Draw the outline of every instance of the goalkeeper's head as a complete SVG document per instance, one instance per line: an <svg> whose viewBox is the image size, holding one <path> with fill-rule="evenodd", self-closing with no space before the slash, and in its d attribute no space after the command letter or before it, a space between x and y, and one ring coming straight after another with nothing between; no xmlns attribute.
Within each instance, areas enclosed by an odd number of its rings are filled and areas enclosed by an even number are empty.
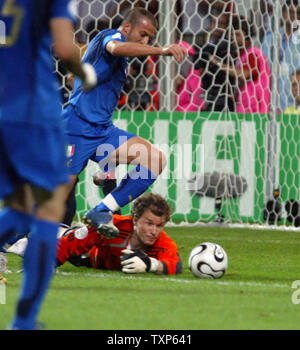
<svg viewBox="0 0 300 350"><path fill-rule="evenodd" d="M164 217L164 219L165 223L169 221L170 220L171 212L171 208L167 202L161 195L157 194L150 193L146 193L135 200L133 206L132 212L132 216L136 219L138 219L142 217L145 211L149 209L153 214L160 217Z"/></svg>
<svg viewBox="0 0 300 350"><path fill-rule="evenodd" d="M165 224L169 221L171 213L171 209L169 205L163 197L157 194L148 193L135 200L133 207L132 213L134 226L134 232L132 240L136 240L141 247L143 249L154 244L160 236Z"/></svg>

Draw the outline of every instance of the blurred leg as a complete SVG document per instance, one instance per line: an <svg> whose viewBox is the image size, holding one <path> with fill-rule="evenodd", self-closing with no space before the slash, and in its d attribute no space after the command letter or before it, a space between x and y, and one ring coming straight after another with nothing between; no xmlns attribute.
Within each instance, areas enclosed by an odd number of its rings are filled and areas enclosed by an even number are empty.
<svg viewBox="0 0 300 350"><path fill-rule="evenodd" d="M64 203L66 188L61 185L53 194L53 195L43 190L33 188L33 193L37 203L37 210L32 219L31 228L31 233L29 239L27 248L24 257L24 268L23 283L17 309L16 315L12 325L13 329L34 329L37 315L41 304L44 298L53 274L56 260L57 244L57 235L60 222L64 214Z"/></svg>

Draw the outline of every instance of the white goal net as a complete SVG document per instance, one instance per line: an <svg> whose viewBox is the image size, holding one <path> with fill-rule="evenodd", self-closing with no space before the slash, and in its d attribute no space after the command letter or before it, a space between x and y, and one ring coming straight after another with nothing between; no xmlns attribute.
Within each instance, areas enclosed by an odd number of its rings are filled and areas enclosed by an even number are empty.
<svg viewBox="0 0 300 350"><path fill-rule="evenodd" d="M83 48L101 30L108 27L117 28L125 12L134 6L144 7L155 15L159 24L158 33L155 44L162 46L177 42L189 49L189 56L180 66L170 57L142 57L130 59L128 81L124 87L114 118L116 125L150 140L165 152L169 164L150 190L166 197L174 209L172 223L200 223L215 222L287 226L296 227L300 225L300 173L300 69L300 1L290 0L169 0L147 1L99 0L79 0L78 5L78 22L76 32L76 42ZM92 175L99 170L98 164L90 162L86 170L81 174L77 189L77 221L90 208L97 204L103 196L102 190L93 183ZM65 101L71 92L58 65ZM118 182L126 174L127 166L119 166L116 175ZM131 204L122 209L122 214L129 214Z"/></svg>

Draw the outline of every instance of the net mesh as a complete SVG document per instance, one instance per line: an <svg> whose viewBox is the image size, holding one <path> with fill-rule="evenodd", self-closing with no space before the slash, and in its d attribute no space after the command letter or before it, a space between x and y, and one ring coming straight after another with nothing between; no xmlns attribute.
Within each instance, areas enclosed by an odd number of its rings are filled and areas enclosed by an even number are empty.
<svg viewBox="0 0 300 350"><path fill-rule="evenodd" d="M300 4L296 1L241 0L237 1L227 0L218 1L210 0L163 0L157 1L79 0L78 5L78 20L75 37L77 43L83 50L93 37L104 28L118 28L125 12L134 6L144 7L155 15L159 23L158 34L154 45L162 46L177 42L188 48L189 56L181 65L177 64L169 57L138 57L130 59L128 80L123 89L114 117L115 124L149 140L163 150L168 160L167 167L150 190L163 194L170 202L174 210L172 221L178 223L218 222L248 224L275 224L287 226L298 226L300 193L299 178L300 141L299 124L300 92L299 88L300 74L300 33L298 29L300 17ZM93 183L93 176L99 169L97 164L90 162L80 177L77 187L77 221L91 207L97 204L103 197L102 190ZM60 77L65 104L71 92L65 73L58 63L56 69ZM120 165L115 173L118 181L126 174L127 166ZM130 213L130 204L121 210L125 214Z"/></svg>

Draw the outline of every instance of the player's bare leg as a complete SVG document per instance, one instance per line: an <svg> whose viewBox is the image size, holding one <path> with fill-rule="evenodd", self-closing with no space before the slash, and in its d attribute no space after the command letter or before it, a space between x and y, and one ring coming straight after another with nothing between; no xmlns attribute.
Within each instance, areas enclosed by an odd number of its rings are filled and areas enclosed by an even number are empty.
<svg viewBox="0 0 300 350"><path fill-rule="evenodd" d="M78 175L72 175L71 174L70 179L69 183L66 186L65 192L65 196L64 200L66 201L74 186L75 185L78 178Z"/></svg>
<svg viewBox="0 0 300 350"><path fill-rule="evenodd" d="M149 186L155 181L157 177L163 170L166 164L166 160L164 155L161 151L146 140L137 136L130 139L109 155L105 160L106 164L112 167L117 164L125 164L136 165L136 168L129 173L114 190L112 193L108 194L100 204L86 213L84 218L85 222L96 227L99 232L111 238L118 236L118 229L113 225L111 212L115 212L121 207L125 205L146 191Z"/></svg>
<svg viewBox="0 0 300 350"><path fill-rule="evenodd" d="M68 192L69 185L61 185L51 194L41 189L33 188L33 194L35 199L37 203L36 217L41 219L50 221L55 222L60 222L65 212L65 201L67 190Z"/></svg>
<svg viewBox="0 0 300 350"><path fill-rule="evenodd" d="M42 219L51 221L56 222L60 222L65 210L64 204L64 200L68 189L68 185L63 185L59 186L53 193L47 191L41 188L34 187L29 184L24 184L26 185L21 186L11 195L4 200L4 206L9 207L19 212L26 213L30 215L34 215L34 205L36 205L36 209L35 216Z"/></svg>
<svg viewBox="0 0 300 350"><path fill-rule="evenodd" d="M123 144L117 149L109 155L107 159L107 163L114 164L123 164L140 165L146 167L156 176L160 175L166 165L166 159L162 151L161 151L144 138L137 136L132 138Z"/></svg>

